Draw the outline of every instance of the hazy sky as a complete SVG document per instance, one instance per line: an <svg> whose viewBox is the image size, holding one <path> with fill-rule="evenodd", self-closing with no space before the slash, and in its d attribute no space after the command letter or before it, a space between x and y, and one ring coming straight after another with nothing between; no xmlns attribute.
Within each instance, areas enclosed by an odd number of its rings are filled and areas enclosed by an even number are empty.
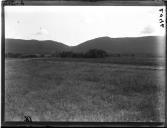
<svg viewBox="0 0 167 128"><path fill-rule="evenodd" d="M105 36L114 37L112 38L119 37L127 37L150 36L165 36L165 29L160 27L159 18L160 20L160 13L159 9L163 8L165 12L165 6L5 6L5 37L8 38L26 39L49 40L53 40L58 41L64 43L68 45L76 45L85 41L95 38ZM162 18L165 19L165 16Z"/></svg>

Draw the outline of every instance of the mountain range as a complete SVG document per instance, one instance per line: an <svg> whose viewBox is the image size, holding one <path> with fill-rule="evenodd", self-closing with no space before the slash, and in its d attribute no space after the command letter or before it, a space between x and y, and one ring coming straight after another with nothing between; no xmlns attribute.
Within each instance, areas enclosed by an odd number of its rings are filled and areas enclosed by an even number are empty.
<svg viewBox="0 0 167 128"><path fill-rule="evenodd" d="M144 37L132 37L120 38L100 37L86 41L76 46L69 46L64 44L60 42L48 40L43 41L33 40L13 39L5 39L5 53L15 53L34 54L49 54L57 52L66 51L81 52L85 52L91 49L100 49L104 50L109 53L129 54L149 54L157 56L163 56L165 53L165 38L160 36L146 36Z"/></svg>

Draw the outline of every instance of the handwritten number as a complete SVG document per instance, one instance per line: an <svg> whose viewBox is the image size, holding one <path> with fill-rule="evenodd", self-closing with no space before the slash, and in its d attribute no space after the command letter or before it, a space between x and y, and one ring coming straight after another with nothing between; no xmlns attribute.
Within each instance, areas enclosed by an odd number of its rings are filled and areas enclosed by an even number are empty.
<svg viewBox="0 0 167 128"><path fill-rule="evenodd" d="M164 24L159 25L164 28Z"/></svg>
<svg viewBox="0 0 167 128"><path fill-rule="evenodd" d="M161 24L163 22L165 22L161 19L159 19Z"/></svg>
<svg viewBox="0 0 167 128"><path fill-rule="evenodd" d="M163 24L164 20L162 19L163 15L163 9L159 9L159 11L162 13L158 16L160 16L159 22L161 27L165 28L164 27L164 22Z"/></svg>
<svg viewBox="0 0 167 128"><path fill-rule="evenodd" d="M161 10L163 14L163 9L159 9L160 12Z"/></svg>
<svg viewBox="0 0 167 128"><path fill-rule="evenodd" d="M160 14L160 17L163 17L163 14Z"/></svg>

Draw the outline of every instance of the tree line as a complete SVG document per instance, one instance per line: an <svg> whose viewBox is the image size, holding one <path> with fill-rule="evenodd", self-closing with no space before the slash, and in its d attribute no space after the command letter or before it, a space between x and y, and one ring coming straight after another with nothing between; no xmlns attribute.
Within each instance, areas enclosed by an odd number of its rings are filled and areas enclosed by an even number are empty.
<svg viewBox="0 0 167 128"><path fill-rule="evenodd" d="M48 57L52 57L67 58L98 58L113 57L124 57L122 56L131 57L141 56L143 55L139 55L131 53L124 54L116 53L107 53L106 51L99 49L91 49L84 53L82 52L77 53L79 52L67 51L65 51L52 53L46 54L48 53L44 54L33 54L17 53L5 53L5 57L8 58L35 58ZM143 56L150 56L152 55L148 55L144 54Z"/></svg>
<svg viewBox="0 0 167 128"><path fill-rule="evenodd" d="M14 53L7 53L6 52L5 57L14 58L30 58L45 57L55 57L68 58L66 57L71 58L103 58L109 56L109 55L106 51L99 49L91 49L86 52L84 53L79 52L81 53L79 53L71 51L63 51L58 53L48 54L30 54Z"/></svg>

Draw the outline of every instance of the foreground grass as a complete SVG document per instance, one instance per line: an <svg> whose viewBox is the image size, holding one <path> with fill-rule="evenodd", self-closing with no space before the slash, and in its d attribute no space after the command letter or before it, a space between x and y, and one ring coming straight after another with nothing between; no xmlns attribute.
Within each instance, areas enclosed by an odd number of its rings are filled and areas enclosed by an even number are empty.
<svg viewBox="0 0 167 128"><path fill-rule="evenodd" d="M118 121L164 121L164 106L163 102L164 94L163 90L164 88L164 82L162 78L161 81L159 76L164 75L164 70L152 70L136 68L131 68L124 66L107 64L97 63L75 62L52 61L29 59L31 60L6 60L5 77L5 119L8 121L23 121L25 115L31 116L33 121Z"/></svg>

